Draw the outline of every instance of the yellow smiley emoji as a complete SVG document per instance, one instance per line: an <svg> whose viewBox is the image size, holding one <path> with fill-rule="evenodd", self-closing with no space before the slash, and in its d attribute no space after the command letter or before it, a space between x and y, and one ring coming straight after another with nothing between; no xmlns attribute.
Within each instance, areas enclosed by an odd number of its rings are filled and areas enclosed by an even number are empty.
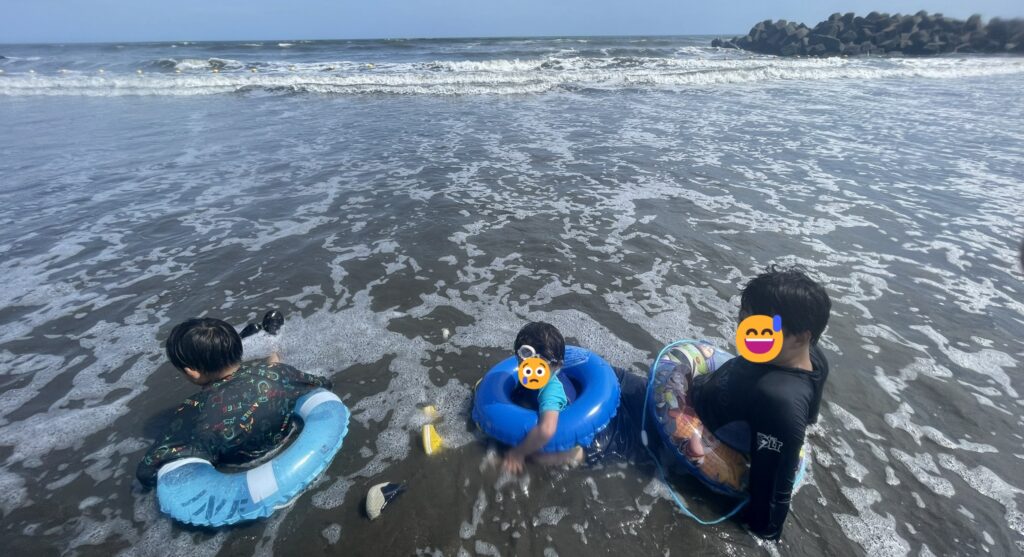
<svg viewBox="0 0 1024 557"><path fill-rule="evenodd" d="M518 376L520 384L529 389L537 390L543 388L549 382L551 373L549 364L541 358L535 357L524 359L518 366Z"/></svg>
<svg viewBox="0 0 1024 557"><path fill-rule="evenodd" d="M736 332L735 340L738 352L743 358L755 363L763 363L768 362L777 357L781 351L783 344L783 336L781 316L751 315L740 322Z"/></svg>

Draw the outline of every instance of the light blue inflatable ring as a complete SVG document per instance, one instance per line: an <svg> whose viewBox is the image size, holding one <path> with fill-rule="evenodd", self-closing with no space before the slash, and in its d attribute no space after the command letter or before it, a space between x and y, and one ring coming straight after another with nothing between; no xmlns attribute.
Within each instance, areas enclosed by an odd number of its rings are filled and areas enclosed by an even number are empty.
<svg viewBox="0 0 1024 557"><path fill-rule="evenodd" d="M576 399L560 413L557 430L553 438L542 448L543 452L565 451L577 446L589 447L596 435L608 425L617 412L620 396L620 386L610 365L597 355L582 348L567 345L563 368L557 373L561 381L574 380L578 392ZM510 446L518 445L538 422L538 412L518 405L511 398L518 383L517 358L513 356L500 362L488 371L476 388L472 417L484 433L500 442Z"/></svg>
<svg viewBox="0 0 1024 557"><path fill-rule="evenodd" d="M325 470L341 447L348 428L350 412L335 394L323 389L315 389L297 399L294 414L303 421L303 429L291 445L271 460L245 472L227 473L218 472L210 462L199 458L185 458L170 462L158 469L157 496L162 511L179 521L198 526L217 527L269 516L276 510L289 504Z"/></svg>

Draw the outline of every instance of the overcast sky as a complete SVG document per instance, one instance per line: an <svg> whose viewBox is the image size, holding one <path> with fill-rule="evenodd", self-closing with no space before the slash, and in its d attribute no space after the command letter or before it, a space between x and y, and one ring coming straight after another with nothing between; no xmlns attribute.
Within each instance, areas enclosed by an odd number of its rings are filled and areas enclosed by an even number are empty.
<svg viewBox="0 0 1024 557"><path fill-rule="evenodd" d="M923 9L963 18L977 12L986 17L1024 17L1024 0L919 0L911 1L815 0L503 0L289 0L0 0L0 43L280 39L339 39L434 37L743 34L756 22L765 19L785 19L813 24L834 12L853 11L863 16L872 10L911 13Z"/></svg>

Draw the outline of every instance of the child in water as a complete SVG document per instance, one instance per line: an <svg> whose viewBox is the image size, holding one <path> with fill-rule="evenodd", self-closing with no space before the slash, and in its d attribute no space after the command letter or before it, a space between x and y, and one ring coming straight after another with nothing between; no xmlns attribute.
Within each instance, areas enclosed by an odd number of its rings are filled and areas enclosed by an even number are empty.
<svg viewBox="0 0 1024 557"><path fill-rule="evenodd" d="M749 282L741 293L739 322L752 315L779 316L784 339L780 353L770 361L757 363L738 356L721 365L715 372L695 377L689 395L693 407L706 429L721 433L723 429L737 423L745 427L749 434L746 441L750 456L749 483L750 500L746 508L746 519L753 533L766 539L779 540L788 512L807 428L817 421L823 390L829 371L828 361L818 344L830 318L831 301L825 287L797 268L777 268L773 266Z"/></svg>
<svg viewBox="0 0 1024 557"><path fill-rule="evenodd" d="M289 432L295 403L298 398L317 387L332 389L329 379L309 375L281 362L276 352L266 360L242 362L243 351L241 337L230 324L216 318L189 319L173 328L166 344L166 353L172 364L191 382L202 387L201 391L186 399L176 410L167 430L147 452L137 468L137 477L144 486L155 486L159 468L174 460L189 457L202 458L214 465L247 463L266 454L280 445ZM261 328L275 334L283 320L277 312L268 312Z"/></svg>
<svg viewBox="0 0 1024 557"><path fill-rule="evenodd" d="M565 342L563 336L553 325L543 322L534 322L526 325L518 333L514 343L514 350L518 359L522 362L521 349L525 346L530 347L535 355L545 360L550 366L551 376L547 384L537 391L529 391L521 385L517 386L517 390L526 392L516 393L517 398L526 398L536 396L538 421L519 445L511 448L506 452L502 466L504 471L517 475L523 471L526 458L547 466L581 463L583 459L583 451L579 446L566 451L545 453L540 451L556 433L560 412L568 406L568 399L563 385L557 373L564 361L565 353Z"/></svg>

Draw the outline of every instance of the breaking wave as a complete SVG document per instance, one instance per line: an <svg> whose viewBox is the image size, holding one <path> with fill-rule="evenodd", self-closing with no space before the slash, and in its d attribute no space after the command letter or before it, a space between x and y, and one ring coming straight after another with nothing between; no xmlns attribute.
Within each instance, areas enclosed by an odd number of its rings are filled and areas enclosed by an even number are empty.
<svg viewBox="0 0 1024 557"><path fill-rule="evenodd" d="M742 59L617 56L604 57L556 56L530 59L505 59L391 63L363 63L350 61L289 64L281 61L248 63L227 59L162 59L151 62L146 71L94 73L8 73L0 82L0 95L15 96L63 95L78 96L109 96L142 95L186 96L234 93L260 90L274 93L468 95L497 94L533 94L556 90L674 88L787 81L864 80L920 78L937 79L968 78L1024 73L1024 60L1013 58L858 59L785 59L758 57Z"/></svg>

